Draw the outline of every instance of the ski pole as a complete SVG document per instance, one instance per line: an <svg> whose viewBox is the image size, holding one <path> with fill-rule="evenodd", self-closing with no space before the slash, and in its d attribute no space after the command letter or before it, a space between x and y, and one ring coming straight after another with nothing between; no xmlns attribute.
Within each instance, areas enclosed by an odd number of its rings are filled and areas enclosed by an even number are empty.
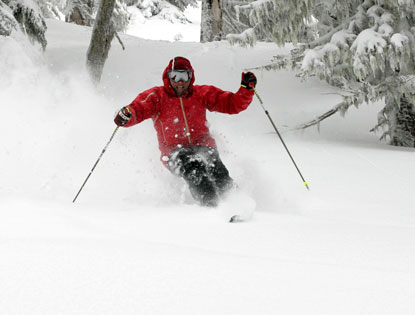
<svg viewBox="0 0 415 315"><path fill-rule="evenodd" d="M303 181L303 185L309 190L310 190L308 183L304 178L299 169L291 154L286 145L278 130L269 113L267 109L265 108L261 98L260 97L256 90L254 89L255 94L259 101L265 113L269 119L277 134L286 150L302 180Z"/></svg>
<svg viewBox="0 0 415 315"><path fill-rule="evenodd" d="M119 128L119 126L118 125L112 134L108 142L105 146L97 160L94 165L89 174L82 185L72 202L74 203L84 187L86 183L96 167L111 141L112 141L115 135Z"/></svg>

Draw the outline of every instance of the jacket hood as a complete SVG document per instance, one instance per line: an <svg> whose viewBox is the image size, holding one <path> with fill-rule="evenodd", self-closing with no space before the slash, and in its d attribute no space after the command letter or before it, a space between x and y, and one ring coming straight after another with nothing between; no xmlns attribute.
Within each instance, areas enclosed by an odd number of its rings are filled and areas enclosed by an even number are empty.
<svg viewBox="0 0 415 315"><path fill-rule="evenodd" d="M183 69L192 71L192 76L190 84L189 89L185 95L191 94L192 89L195 78L194 70L189 60L183 57L178 56L171 59L169 63L165 69L162 76L164 87L169 94L174 96L176 95L173 89L170 84L170 81L168 77L168 71L175 69L176 70Z"/></svg>

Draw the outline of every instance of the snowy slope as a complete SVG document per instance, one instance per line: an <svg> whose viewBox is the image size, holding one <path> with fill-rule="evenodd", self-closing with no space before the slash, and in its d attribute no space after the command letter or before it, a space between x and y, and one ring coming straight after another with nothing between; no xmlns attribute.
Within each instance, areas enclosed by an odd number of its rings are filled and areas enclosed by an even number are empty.
<svg viewBox="0 0 415 315"><path fill-rule="evenodd" d="M29 57L8 39L0 38L0 108L2 116L0 162L0 314L36 315L75 314L210 314L412 314L415 310L415 232L414 197L410 184L415 174L413 163L414 150L387 146L367 131L375 124L378 106L372 105L348 112L347 118L335 117L322 124L320 134L314 128L301 133L290 129L330 108L338 99L331 89L318 81L301 82L290 72L258 73L258 90L311 188L308 193L257 101L246 111L236 116L208 113L208 119L225 163L245 194L256 199L257 210L252 221L233 225L225 222L219 210L206 209L193 204L182 182L171 176L160 163L155 133L150 121L118 132L75 205L71 201L115 128L112 119L115 111L132 100L140 91L161 83L161 74L171 57L178 55L188 56L196 70L196 84L212 84L231 91L237 91L242 69L263 64L277 52L272 44L259 44L254 51L233 47L224 42L207 44L152 41L122 36L127 48L124 52L114 41L99 90L93 90L84 73L85 54L91 29L49 20L46 56Z"/></svg>

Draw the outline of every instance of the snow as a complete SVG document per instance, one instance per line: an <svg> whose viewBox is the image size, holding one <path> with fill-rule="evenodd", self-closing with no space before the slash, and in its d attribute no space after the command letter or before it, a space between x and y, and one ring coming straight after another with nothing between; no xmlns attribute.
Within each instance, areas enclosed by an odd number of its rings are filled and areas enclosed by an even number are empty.
<svg viewBox="0 0 415 315"><path fill-rule="evenodd" d="M347 48L349 47L351 42L355 39L356 35L347 30L341 30L333 34L333 35L330 41L330 43L339 47L343 48Z"/></svg>
<svg viewBox="0 0 415 315"><path fill-rule="evenodd" d="M409 42L409 38L406 36L399 33L396 33L391 36L391 40L390 40L392 45L398 49L402 49L404 45L408 43Z"/></svg>
<svg viewBox="0 0 415 315"><path fill-rule="evenodd" d="M210 128L217 141L222 158L240 188L241 198L212 210L195 205L183 183L169 173L160 162L155 132L150 120L131 128L119 130L75 204L72 200L116 127L112 120L116 110L132 101L140 91L161 84L162 72L172 56L188 56L195 70L196 84L212 84L233 92L239 88L241 70L267 63L277 52L276 45L259 42L254 49L243 49L224 42L205 43L146 40L124 34L125 52L115 40L105 67L101 85L96 91L83 71L91 29L48 19L47 48L44 56L30 54L30 50L22 49L10 38L0 37L0 93L2 122L0 126L0 309L2 314L30 315L115 314L181 314L323 314L407 315L415 312L415 198L411 186L415 173L413 161L414 149L388 146L368 131L375 125L380 103L350 110L345 118L334 116L321 124L320 132L313 128L300 133L292 128L327 110L341 99L331 88L313 78L303 84L289 71L259 73L257 90L312 190L307 191L257 100L245 111L236 116L208 113ZM228 206L242 207L251 201L257 205L251 222L230 224L222 217Z"/></svg>
<svg viewBox="0 0 415 315"><path fill-rule="evenodd" d="M383 50L387 44L386 40L382 38L381 34L372 29L366 29L359 33L359 34L354 42L351 47L352 50L355 50L357 55L364 55L368 52L377 52L382 55Z"/></svg>
<svg viewBox="0 0 415 315"><path fill-rule="evenodd" d="M129 6L128 10L131 15L131 21L126 32L129 35L140 37L146 39L156 39L169 41L200 42L201 2L200 0L195 7L190 6L182 13L177 8L165 1L158 2L162 9L157 15L151 17L150 7L145 10L141 10L134 6ZM150 5L153 2L143 2L141 6Z"/></svg>

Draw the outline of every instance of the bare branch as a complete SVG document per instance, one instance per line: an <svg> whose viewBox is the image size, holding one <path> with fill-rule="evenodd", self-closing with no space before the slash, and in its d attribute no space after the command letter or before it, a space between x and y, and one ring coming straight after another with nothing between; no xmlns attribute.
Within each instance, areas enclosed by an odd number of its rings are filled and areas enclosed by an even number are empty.
<svg viewBox="0 0 415 315"><path fill-rule="evenodd" d="M295 129L305 129L315 125L321 124L319 123L322 122L322 121L338 112L338 111L342 109L346 109L352 105L353 104L349 104L344 101L342 101L342 102L338 104L333 108L325 113L317 117L311 121L300 125Z"/></svg>
<svg viewBox="0 0 415 315"><path fill-rule="evenodd" d="M125 47L122 41L117 32L115 32L115 35L119 42L123 50L125 50Z"/></svg>

